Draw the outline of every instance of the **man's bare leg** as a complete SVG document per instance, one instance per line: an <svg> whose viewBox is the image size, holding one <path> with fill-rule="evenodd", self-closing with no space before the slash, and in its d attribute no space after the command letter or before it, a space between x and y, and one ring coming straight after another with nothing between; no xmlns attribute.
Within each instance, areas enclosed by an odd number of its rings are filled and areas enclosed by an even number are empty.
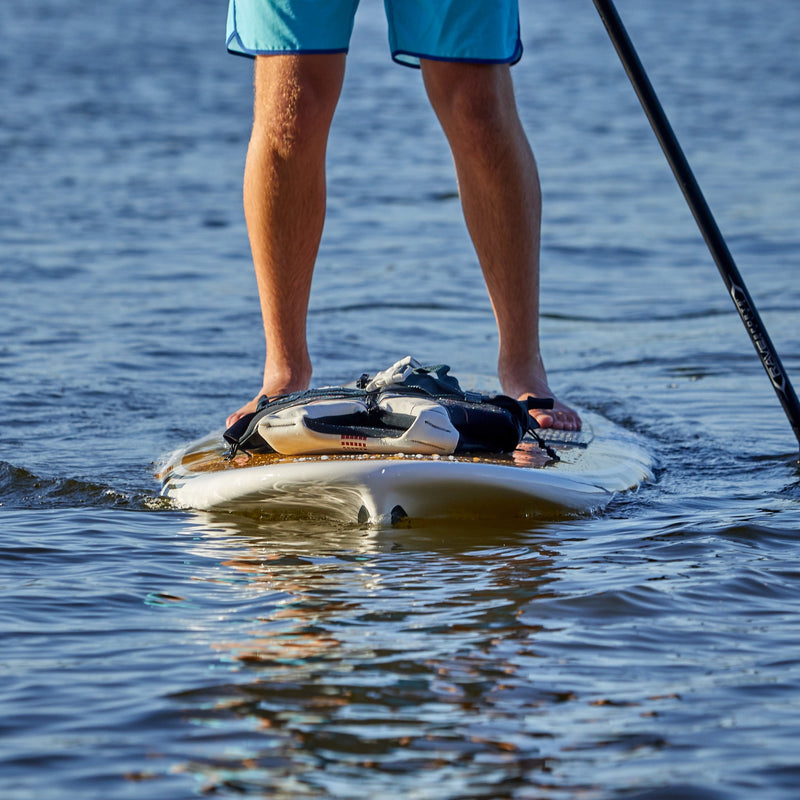
<svg viewBox="0 0 800 800"><path fill-rule="evenodd" d="M541 194L536 163L518 115L508 65L482 65L446 62L422 61L422 71L428 95L451 146L466 223L478 255L497 322L499 337L498 375L504 392L512 397L552 397L540 351L539 338L539 260L541 209ZM557 399L553 410L531 411L541 426L572 430L581 428L580 416Z"/></svg>
<svg viewBox="0 0 800 800"><path fill-rule="evenodd" d="M266 342L266 355L262 387L253 399L226 419L228 425L255 409L259 397L307 389L312 374L306 340L306 320L312 277L324 223L326 199L325 155L329 130L343 81L345 65L344 54L259 56L255 64L254 122L246 160L244 183L244 209L256 274Z"/></svg>

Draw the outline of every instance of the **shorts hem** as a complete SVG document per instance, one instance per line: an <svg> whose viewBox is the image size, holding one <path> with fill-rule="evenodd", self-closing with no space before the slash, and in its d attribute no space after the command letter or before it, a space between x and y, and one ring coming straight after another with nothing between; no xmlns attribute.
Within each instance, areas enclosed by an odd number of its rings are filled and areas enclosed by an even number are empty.
<svg viewBox="0 0 800 800"><path fill-rule="evenodd" d="M521 42L519 42L512 55L507 57L495 58L454 57L438 56L398 49L392 51L391 56L394 62L402 66L420 69L420 59L441 62L490 65L495 64L507 64L512 66L521 60L523 53L523 48Z"/></svg>
<svg viewBox="0 0 800 800"><path fill-rule="evenodd" d="M254 59L258 56L273 55L306 55L339 54L348 52L348 48L318 49L288 48L264 49L259 49L249 48L245 46L238 34L233 34L228 39L226 43L227 50L230 54Z"/></svg>

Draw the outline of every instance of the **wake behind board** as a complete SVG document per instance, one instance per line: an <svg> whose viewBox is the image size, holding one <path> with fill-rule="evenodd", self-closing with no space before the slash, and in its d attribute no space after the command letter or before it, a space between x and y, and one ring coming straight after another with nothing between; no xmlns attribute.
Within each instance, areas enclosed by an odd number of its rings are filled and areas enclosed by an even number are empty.
<svg viewBox="0 0 800 800"><path fill-rule="evenodd" d="M652 458L636 437L596 414L583 414L584 428L580 433L541 429L540 434L557 459L529 437L511 454L494 457L348 454L294 456L241 454L226 462L221 435L212 434L171 455L161 473L164 494L180 507L284 517L317 517L379 525L394 524L402 519L552 517L573 513L588 513L604 507L616 493L629 490L652 477Z"/></svg>

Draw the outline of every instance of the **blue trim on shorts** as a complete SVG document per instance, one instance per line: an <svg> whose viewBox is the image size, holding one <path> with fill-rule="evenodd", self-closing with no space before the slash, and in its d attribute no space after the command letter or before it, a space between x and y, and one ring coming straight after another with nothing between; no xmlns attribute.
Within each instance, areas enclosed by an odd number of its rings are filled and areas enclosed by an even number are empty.
<svg viewBox="0 0 800 800"><path fill-rule="evenodd" d="M461 58L446 57L434 56L402 50L392 51L391 56L395 63L399 65L417 69L421 68L420 67L419 59L448 63L481 64L489 65L494 64L507 64L512 66L516 64L521 60L523 53L523 49L520 42L517 48L512 56L506 58L496 59ZM403 56L415 60L411 61L401 60Z"/></svg>
<svg viewBox="0 0 800 800"><path fill-rule="evenodd" d="M346 54L350 51L346 49L324 50L305 50L307 49L287 50L283 49L277 50L237 50L228 48L228 53L232 55L254 59L260 56L297 55L321 55Z"/></svg>
<svg viewBox="0 0 800 800"><path fill-rule="evenodd" d="M348 48L330 49L331 50L319 49L301 49L289 50L285 49L269 50L253 50L245 47L239 35L235 32L228 39L226 43L227 50L230 54L247 58L254 59L258 56L279 55L302 55L333 54L348 53ZM237 48L232 48L231 44L235 40L237 44Z"/></svg>

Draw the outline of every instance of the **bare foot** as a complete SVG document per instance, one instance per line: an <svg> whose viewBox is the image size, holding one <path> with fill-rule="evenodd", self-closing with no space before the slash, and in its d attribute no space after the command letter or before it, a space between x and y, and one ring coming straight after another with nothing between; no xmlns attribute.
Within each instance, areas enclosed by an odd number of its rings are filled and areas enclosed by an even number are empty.
<svg viewBox="0 0 800 800"><path fill-rule="evenodd" d="M235 412L228 416L226 420L226 426L229 427L243 417L256 411L259 400L262 396L274 397L304 390L308 388L311 376L309 371L298 377L291 377L281 380L265 380L259 393L250 401Z"/></svg>
<svg viewBox="0 0 800 800"><path fill-rule="evenodd" d="M263 389L250 401L235 412L227 417L226 422L226 427L230 427L241 418L256 411L258 403L261 397L265 395L269 397L276 397L280 395L288 394L295 391L303 391L304 387L301 389L288 388L280 390L267 390Z"/></svg>
<svg viewBox="0 0 800 800"><path fill-rule="evenodd" d="M523 401L529 396L542 399L549 398L554 398L554 407L550 409L531 409L530 414L542 428L551 428L565 430L580 430L582 425L580 415L574 410L555 398L547 383L546 378L535 378L527 380L517 381L506 379L501 374L501 383L504 392L508 395Z"/></svg>
<svg viewBox="0 0 800 800"><path fill-rule="evenodd" d="M568 406L554 398L554 407L550 409L531 409L529 413L536 420L540 427L576 431L581 429L582 423L579 414ZM522 401L531 393L527 392L517 398ZM552 397L552 393L548 393L543 397ZM533 396L540 397L544 396L538 393Z"/></svg>
<svg viewBox="0 0 800 800"><path fill-rule="evenodd" d="M257 405L260 397L265 393L261 392L249 402L227 417L226 422L226 427L229 428L236 422L243 417L256 411Z"/></svg>

